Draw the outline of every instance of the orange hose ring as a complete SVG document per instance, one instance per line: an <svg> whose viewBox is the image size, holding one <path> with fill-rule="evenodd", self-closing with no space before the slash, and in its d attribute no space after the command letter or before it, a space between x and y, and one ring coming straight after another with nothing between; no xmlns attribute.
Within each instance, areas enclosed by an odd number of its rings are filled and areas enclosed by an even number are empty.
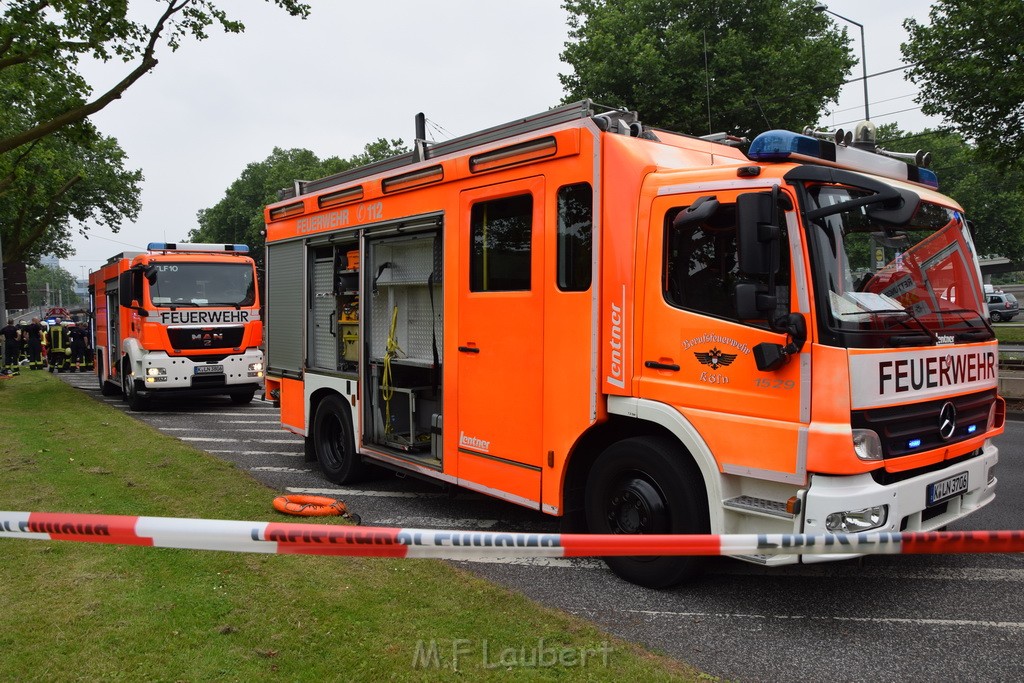
<svg viewBox="0 0 1024 683"><path fill-rule="evenodd" d="M288 495L276 497L273 501L273 508L282 513L301 516L337 516L346 513L346 507L344 503L328 497L307 495Z"/></svg>

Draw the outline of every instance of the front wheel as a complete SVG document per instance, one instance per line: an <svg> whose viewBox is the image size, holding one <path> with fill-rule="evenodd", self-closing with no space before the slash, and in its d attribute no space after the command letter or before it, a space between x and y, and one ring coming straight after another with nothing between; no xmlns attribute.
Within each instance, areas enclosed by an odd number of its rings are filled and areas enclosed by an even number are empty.
<svg viewBox="0 0 1024 683"><path fill-rule="evenodd" d="M146 411L149 407L149 399L139 395L136 383L131 374L131 370L129 362L127 360L123 363L121 381L122 379L122 391L124 399L131 411L135 412Z"/></svg>
<svg viewBox="0 0 1024 683"><path fill-rule="evenodd" d="M359 480L364 474L364 465L355 450L351 414L348 404L337 395L333 395L324 399L318 406L313 420L312 435L313 446L321 471L328 480L337 484L351 483Z"/></svg>
<svg viewBox="0 0 1024 683"><path fill-rule="evenodd" d="M585 508L589 533L600 534L707 534L710 530L707 496L700 472L689 456L670 440L659 437L634 437L611 445L597 459L588 477L585 498ZM702 569L704 558L684 556L639 557L609 557L604 560L615 574L626 580L646 587L663 588L678 584L697 575Z"/></svg>
<svg viewBox="0 0 1024 683"><path fill-rule="evenodd" d="M1002 317L1000 313L996 312L992 312L991 315L991 322L995 323L996 322L1000 322L1002 321Z"/></svg>
<svg viewBox="0 0 1024 683"><path fill-rule="evenodd" d="M233 404L238 405L243 405L251 403L254 397L254 391L246 391L242 392L236 392L229 395Z"/></svg>

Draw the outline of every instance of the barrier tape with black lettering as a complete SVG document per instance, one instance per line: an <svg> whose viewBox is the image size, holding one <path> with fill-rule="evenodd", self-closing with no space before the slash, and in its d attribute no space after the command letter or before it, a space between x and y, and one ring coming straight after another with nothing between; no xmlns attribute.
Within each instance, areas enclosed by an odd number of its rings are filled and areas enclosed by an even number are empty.
<svg viewBox="0 0 1024 683"><path fill-rule="evenodd" d="M459 560L500 557L602 557L613 556L831 554L939 554L1024 552L1024 531L871 532L856 534L619 535L516 533L416 529L85 514L29 512L0 512L0 537L88 542L170 548L262 553L383 557L436 558Z"/></svg>

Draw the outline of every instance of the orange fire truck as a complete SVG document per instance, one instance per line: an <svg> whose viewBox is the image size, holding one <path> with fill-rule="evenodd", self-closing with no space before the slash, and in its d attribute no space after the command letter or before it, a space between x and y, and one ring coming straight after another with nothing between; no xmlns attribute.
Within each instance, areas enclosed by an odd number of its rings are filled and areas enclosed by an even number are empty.
<svg viewBox="0 0 1024 683"><path fill-rule="evenodd" d="M567 529L603 533L800 533L929 530L945 526L993 501L998 451L990 440L1004 429L1005 403L997 394L997 343L985 316L983 289L970 227L956 202L938 193L935 173L876 150L867 121L858 127L856 140L842 133L770 131L752 141L746 154L729 145L646 127L633 112L601 109L586 100L446 142L425 143L420 117L414 152L316 181L298 181L267 209L267 391L280 408L282 427L305 437L307 455L333 483L354 482L373 465L456 485L565 518ZM684 580L700 566L695 558L609 558L611 569L632 582L663 587ZM801 561L793 556L742 558L771 565Z"/></svg>
<svg viewBox="0 0 1024 683"><path fill-rule="evenodd" d="M150 243L147 252L125 252L110 258L105 265L89 275L89 291L96 370L101 391L106 396L121 392L132 411L146 410L154 397L226 394L237 404L250 403L263 377L262 328L255 264L246 245L170 243Z"/></svg>

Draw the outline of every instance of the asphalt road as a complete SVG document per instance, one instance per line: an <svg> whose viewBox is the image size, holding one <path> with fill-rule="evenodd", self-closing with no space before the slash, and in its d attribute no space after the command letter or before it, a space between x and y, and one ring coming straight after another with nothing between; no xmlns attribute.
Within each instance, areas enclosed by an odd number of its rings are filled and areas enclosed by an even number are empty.
<svg viewBox="0 0 1024 683"><path fill-rule="evenodd" d="M963 555L955 556L874 556L852 561L769 570L733 560L715 559L704 577L686 586L656 592L619 581L598 559L456 563L477 575L514 589L544 605L580 616L623 638L691 664L712 675L735 681L1011 681L1024 679L1024 555ZM156 428L237 465L276 491L322 493L341 499L368 525L525 531L558 531L557 520L470 492L452 494L423 481L390 475L354 488L338 488L321 477L314 464L303 462L301 438L279 429L274 406L258 400L247 406L234 406L225 397L156 405L155 411L133 415ZM951 529L1024 529L1024 464L1024 423L1011 422L998 442L1001 449L997 501ZM60 377L96 399L126 411L119 398L101 397L93 374L65 374Z"/></svg>

